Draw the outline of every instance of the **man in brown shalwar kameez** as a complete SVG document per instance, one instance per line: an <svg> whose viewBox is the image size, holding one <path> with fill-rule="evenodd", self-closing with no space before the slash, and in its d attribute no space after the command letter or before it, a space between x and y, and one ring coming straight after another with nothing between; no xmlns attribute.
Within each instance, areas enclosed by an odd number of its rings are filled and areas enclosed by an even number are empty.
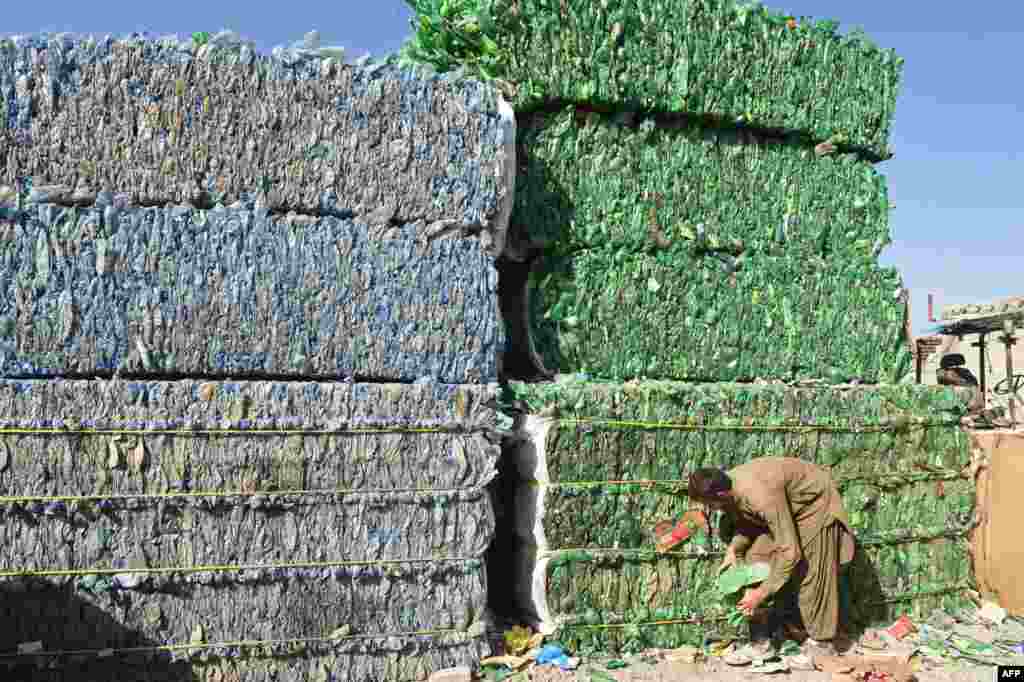
<svg viewBox="0 0 1024 682"><path fill-rule="evenodd" d="M768 457L757 459L728 471L717 469L699 469L689 477L689 494L692 499L724 512L732 518L736 529L721 568L725 569L743 557L763 532L770 536L770 576L758 587L746 591L739 608L750 616L768 598L778 593L793 579L803 624L810 638L805 644L805 656L837 654L833 643L839 625L839 569L853 560L855 547L853 535L838 491L827 469L796 458Z"/></svg>

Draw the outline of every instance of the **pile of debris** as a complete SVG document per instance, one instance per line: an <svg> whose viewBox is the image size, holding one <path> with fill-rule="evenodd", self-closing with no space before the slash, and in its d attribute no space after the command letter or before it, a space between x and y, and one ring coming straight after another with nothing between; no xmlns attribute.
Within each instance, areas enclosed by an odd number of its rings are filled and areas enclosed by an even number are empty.
<svg viewBox="0 0 1024 682"><path fill-rule="evenodd" d="M745 674L765 674L811 671L829 674L834 682L910 682L933 673L963 670L979 672L997 665L1024 664L1024 620L1009 616L1005 610L993 604L985 604L974 612L962 612L952 615L939 610L919 624L904 616L887 628L866 630L857 639L845 641L841 657L816 657L809 661L800 656L797 641L787 638L774 659L756 661L742 668L732 668ZM517 626L506 631L493 656L483 660L478 679L509 682L570 682L577 680L612 682L622 679L679 679L686 674L725 673L730 667L724 662L742 641L708 639L702 646L684 646L673 649L650 649L630 656L590 655L585 660L571 655L557 642L544 643L544 635ZM445 682L468 681L473 678L468 669L443 671ZM801 639L801 632L789 631L788 636Z"/></svg>

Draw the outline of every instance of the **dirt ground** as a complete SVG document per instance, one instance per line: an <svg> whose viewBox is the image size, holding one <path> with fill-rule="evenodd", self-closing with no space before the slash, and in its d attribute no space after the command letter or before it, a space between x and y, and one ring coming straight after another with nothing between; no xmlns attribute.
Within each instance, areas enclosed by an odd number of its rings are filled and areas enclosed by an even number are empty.
<svg viewBox="0 0 1024 682"><path fill-rule="evenodd" d="M985 603L975 611L960 611L955 618L939 610L926 620L916 623L903 617L886 629L869 628L852 636L843 634L835 640L841 657L816 657L814 662L818 670L800 669L799 644L807 635L788 631L775 662L760 667L727 665L721 656L744 642L720 642L707 644L706 648L688 647L672 650L650 650L637 654L622 656L611 670L607 665L615 659L608 655L583 656L576 670L566 671L554 665L537 665L532 659L544 652L539 648L532 648L519 662L505 665L527 665L526 670L505 678L507 682L723 682L995 682L995 663L1024 665L1024 620L1010 616L997 605ZM493 642L496 657L504 652L504 639L499 634ZM541 637L534 634L529 647L540 647Z"/></svg>
<svg viewBox="0 0 1024 682"><path fill-rule="evenodd" d="M630 667L609 671L599 664L583 663L577 671L563 671L552 665L533 667L530 672L531 682L587 682L612 679L621 682L833 682L833 674L819 671L792 671L783 673L763 674L730 667L719 661L714 661L703 664L693 664L662 662L653 665L644 663L631 663ZM994 682L994 667L974 667L949 664L939 668L918 670L915 675L917 682ZM592 670L597 670L607 676L592 677Z"/></svg>

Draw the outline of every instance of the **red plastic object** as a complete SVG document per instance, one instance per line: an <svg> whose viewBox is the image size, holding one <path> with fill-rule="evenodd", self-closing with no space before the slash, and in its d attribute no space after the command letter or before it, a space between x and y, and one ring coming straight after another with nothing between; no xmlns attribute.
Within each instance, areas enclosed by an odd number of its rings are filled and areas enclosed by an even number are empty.
<svg viewBox="0 0 1024 682"><path fill-rule="evenodd" d="M709 532L706 516L700 511L688 511L674 527L668 522L662 522L655 527L657 551L664 552L689 539L693 533L700 529L704 529L705 533Z"/></svg>
<svg viewBox="0 0 1024 682"><path fill-rule="evenodd" d="M893 625L888 628L887 632L896 639L901 640L916 630L916 628L912 621L905 615L899 618Z"/></svg>

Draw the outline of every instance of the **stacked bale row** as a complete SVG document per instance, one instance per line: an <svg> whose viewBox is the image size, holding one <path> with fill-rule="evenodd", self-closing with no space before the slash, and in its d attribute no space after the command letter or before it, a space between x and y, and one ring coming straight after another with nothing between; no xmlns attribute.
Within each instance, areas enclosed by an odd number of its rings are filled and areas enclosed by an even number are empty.
<svg viewBox="0 0 1024 682"><path fill-rule="evenodd" d="M597 102L617 110L625 106L695 115L718 121L742 121L757 128L804 131L817 140L837 138L875 158L885 158L903 62L892 50L882 50L857 29L840 37L837 22L788 17L755 4L728 0L615 0L593 3L582 0L501 0L453 5L436 0L415 0L417 35L407 48L407 55L443 69L460 67L508 82L516 111L526 111L557 102Z"/></svg>
<svg viewBox="0 0 1024 682"><path fill-rule="evenodd" d="M4 434L2 448L4 616L14 643L41 641L48 656L67 651L93 652L147 649L150 657L189 660L195 669L232 670L256 651L278 656L303 651L308 661L286 663L278 679L312 679L288 672L338 658L333 674L351 679L414 679L420 671L476 660L483 649L487 581L482 559L494 533L494 513L485 487L494 476L499 447L488 438L495 425L491 386L319 383L5 380L0 385ZM395 662L418 651L421 659ZM196 642L196 650L174 646Z"/></svg>
<svg viewBox="0 0 1024 682"><path fill-rule="evenodd" d="M879 267L875 259L890 240L886 181L871 164L887 156L886 146L902 61L859 36L839 37L834 23L793 20L721 0L640 2L496 2L478 18L482 30L495 26L499 54L506 58L495 71L511 83L518 119L518 180L507 255L533 264L513 312L534 367L546 374L582 372L609 381L639 377L691 381L820 378L873 383L900 380L911 368L910 348L903 339L905 310L900 277L894 269ZM865 353L841 340L859 336L879 353Z"/></svg>
<svg viewBox="0 0 1024 682"><path fill-rule="evenodd" d="M473 664L485 653L486 556L496 521L488 490L498 458L492 400L504 334L498 310L495 258L501 253L512 196L514 118L491 87L385 67L342 65L314 42L264 58L226 32L211 39L95 41L62 36L11 40L0 43L0 91L9 103L0 130L0 375L0 464L3 606L5 622L15 623L5 661L34 664L33 679L92 679L414 680L442 667Z"/></svg>
<svg viewBox="0 0 1024 682"><path fill-rule="evenodd" d="M272 58L255 56L246 46L204 45L197 59L195 43L57 39L0 42L0 90L12 104L0 130L0 223L4 238L0 326L5 352L0 372L49 375L125 369L148 360L147 372L236 373L410 381L427 375L448 382L494 381L503 332L497 321L495 258L501 251L512 198L513 116L493 90L478 83L421 77L389 67L351 68L307 50Z"/></svg>
<svg viewBox="0 0 1024 682"><path fill-rule="evenodd" d="M475 239L420 240L412 224L397 226L384 238L358 220L329 217L288 220L248 206L201 211L190 207L133 208L109 222L103 217L109 204L80 209L47 204L33 209L8 229L10 239L0 242L0 290L4 303L0 319L0 371L9 376L86 375L113 370L152 374L337 376L409 382L424 377L447 382L495 381L503 330L497 312L497 275L491 258Z"/></svg>
<svg viewBox="0 0 1024 682"><path fill-rule="evenodd" d="M727 0L508 0L453 18L449 3L418 0L418 32L408 53L443 69L456 63L506 82L518 116L517 189L506 256L530 271L514 301L504 301L511 328L536 371L562 377L552 386L521 386L512 395L529 403L519 443L508 454L518 468L516 594L540 625L577 650L679 646L725 627L709 600L720 541L692 542L682 554L655 556L649 530L659 521L680 516L688 506L682 482L696 466L728 467L764 455L796 455L832 468L862 546L851 580L860 620L877 621L907 609L918 614L935 605L957 606L970 579L964 538L973 515L973 482L963 476L968 444L957 420L965 401L950 393L886 385L854 389L847 386L901 382L911 369L905 292L897 271L879 267L877 257L890 240L886 181L872 165L890 155L887 146L902 60L855 34L839 37L834 23L798 20ZM838 387L804 391L784 384L819 379ZM575 373L618 384L574 385L562 380ZM732 384L758 379L775 380L771 385Z"/></svg>
<svg viewBox="0 0 1024 682"><path fill-rule="evenodd" d="M541 250L523 294L520 313L531 338L534 363L550 372L584 372L616 381L639 376L700 381L834 377L838 380L895 381L909 371L912 361L903 336L904 309L898 272L877 266L875 258L889 241L888 202L884 178L856 154L819 156L799 135L776 137L745 129L711 129L698 122L644 120L567 108L556 113L520 117L520 171L512 234Z"/></svg>
<svg viewBox="0 0 1024 682"><path fill-rule="evenodd" d="M848 580L855 622L881 622L901 612L925 616L939 606L952 610L963 605L970 577L967 537L973 522L975 494L967 435L958 426L967 398L954 392L909 386L793 388L782 385L692 384L653 381L622 384L566 382L552 385L513 385L514 398L524 401L530 414L521 425L520 442L511 453L521 482L513 513L519 543L515 589L539 626L579 650L614 650L699 644L704 636L732 634L711 594L724 545L717 534L706 542L690 542L667 554L655 555L650 531L660 520L677 519L690 507L685 483L690 471L703 466L732 467L762 456L794 456L831 468L861 548Z"/></svg>
<svg viewBox="0 0 1024 682"><path fill-rule="evenodd" d="M602 379L621 380L639 376L679 380L799 379L835 376L838 381L896 381L909 371L911 357L903 335L905 310L898 271L878 266L875 258L889 242L888 201L884 178L856 153L819 156L800 136L774 137L743 129L715 130L696 122L657 123L656 118L620 117L570 107L557 113L520 117L520 169L512 234L529 245L521 251L537 254L518 312L532 339L534 362L547 372L587 372ZM862 347L882 348L882 353L859 353L855 347L829 348L821 339L863 337ZM761 352L767 337L776 352Z"/></svg>

